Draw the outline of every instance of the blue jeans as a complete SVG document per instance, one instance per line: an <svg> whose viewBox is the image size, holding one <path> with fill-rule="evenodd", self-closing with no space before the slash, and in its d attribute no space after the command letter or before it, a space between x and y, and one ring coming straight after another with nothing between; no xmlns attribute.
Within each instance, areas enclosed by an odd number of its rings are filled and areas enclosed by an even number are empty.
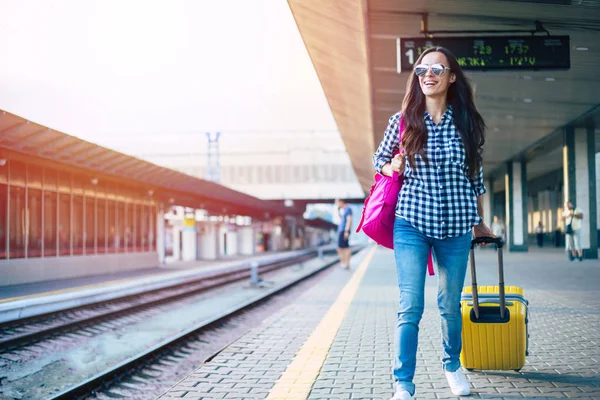
<svg viewBox="0 0 600 400"><path fill-rule="evenodd" d="M466 272L472 234L470 233L459 237L447 238L443 240L427 237L402 218L396 217L394 228L394 248L400 294L395 340L395 356L393 370L394 379L401 388L414 395L415 387L413 380L416 364L419 325L424 308L425 281L429 249L433 247L438 267L438 307L440 311L443 348L442 364L446 371L456 371L460 366L462 318L460 308L460 298Z"/></svg>

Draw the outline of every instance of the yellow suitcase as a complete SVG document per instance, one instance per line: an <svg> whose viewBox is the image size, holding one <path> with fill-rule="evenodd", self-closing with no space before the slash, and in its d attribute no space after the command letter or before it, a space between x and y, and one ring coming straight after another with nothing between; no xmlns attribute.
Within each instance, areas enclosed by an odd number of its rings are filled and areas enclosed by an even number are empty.
<svg viewBox="0 0 600 400"><path fill-rule="evenodd" d="M472 241L470 260L472 286L464 288L461 296L462 326L462 349L460 358L462 366L469 370L475 369L482 370L514 370L519 371L525 363L528 345L528 334L527 329L528 317L527 313L528 303L523 294L522 288L515 286L504 287L504 278L502 248L503 244L501 239L491 238L477 238ZM499 286L477 286L474 256L474 246L479 243L494 243L497 247L499 270Z"/></svg>

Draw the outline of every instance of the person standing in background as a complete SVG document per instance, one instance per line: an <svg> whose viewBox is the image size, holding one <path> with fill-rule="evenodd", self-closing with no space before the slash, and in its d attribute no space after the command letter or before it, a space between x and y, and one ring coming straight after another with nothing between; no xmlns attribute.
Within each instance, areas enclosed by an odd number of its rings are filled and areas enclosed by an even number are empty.
<svg viewBox="0 0 600 400"><path fill-rule="evenodd" d="M541 248L542 246L543 248L543 226L541 221L540 220L536 228L536 232L537 246Z"/></svg>
<svg viewBox="0 0 600 400"><path fill-rule="evenodd" d="M570 260L576 262L583 261L581 239L581 222L584 216L582 211L579 207L574 207L573 203L567 200L565 203L562 218L564 220L567 249L570 253Z"/></svg>
<svg viewBox="0 0 600 400"><path fill-rule="evenodd" d="M337 250L340 260L341 267L348 270L350 267L351 250L349 247L349 237L352 224L352 210L343 199L336 199L335 203L340 214L340 222L338 226L338 239Z"/></svg>
<svg viewBox="0 0 600 400"><path fill-rule="evenodd" d="M492 233L497 237L501 237L504 242L505 240L505 227L503 223L500 220L498 216L494 216L493 218L493 222L491 226Z"/></svg>

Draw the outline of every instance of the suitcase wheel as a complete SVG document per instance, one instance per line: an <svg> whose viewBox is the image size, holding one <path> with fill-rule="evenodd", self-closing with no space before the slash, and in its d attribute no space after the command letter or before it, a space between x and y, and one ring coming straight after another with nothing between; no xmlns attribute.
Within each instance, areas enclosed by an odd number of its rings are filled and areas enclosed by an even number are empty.
<svg viewBox="0 0 600 400"><path fill-rule="evenodd" d="M520 370L522 369L516 369L513 371L518 372L522 371Z"/></svg>
<svg viewBox="0 0 600 400"><path fill-rule="evenodd" d="M466 368L468 372L469 371L473 371L473 368Z"/></svg>

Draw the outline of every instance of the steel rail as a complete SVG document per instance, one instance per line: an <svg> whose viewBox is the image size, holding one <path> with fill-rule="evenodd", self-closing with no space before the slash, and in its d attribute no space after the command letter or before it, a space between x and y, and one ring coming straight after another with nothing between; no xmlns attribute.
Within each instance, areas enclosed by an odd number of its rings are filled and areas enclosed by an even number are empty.
<svg viewBox="0 0 600 400"><path fill-rule="evenodd" d="M86 397L97 393L98 388L107 389L113 381L118 381L125 375L130 375L132 370L136 370L142 367L148 367L148 364L157 359L172 346L180 345L202 331L255 305L274 295L283 291L317 274L338 263L337 257L321 267L282 285L260 294L252 299L231 308L214 317L199 323L187 330L173 336L145 351L129 358L122 362L48 399L49 400L74 400ZM357 247L353 252L358 252L363 247ZM207 360L211 359L216 355L212 355Z"/></svg>
<svg viewBox="0 0 600 400"><path fill-rule="evenodd" d="M71 321L44 329L34 331L8 337L0 340L0 347L3 353L30 343L34 343L54 335L60 334L96 324L107 319L120 317L121 315L140 311L185 298L207 290L241 280L250 276L250 268L244 268L215 275L192 280L184 283L127 296L111 300L110 302L120 302L131 300L152 294L201 283L206 282L208 284L187 291L162 297L139 304L129 304L117 309L107 311L88 317ZM264 264L258 267L261 273L267 272L306 260L315 256L313 252L286 259ZM89 309L109 302L98 302L64 310L41 315L33 317L32 325L37 320L46 319L54 315ZM6 328L10 329L11 322Z"/></svg>

